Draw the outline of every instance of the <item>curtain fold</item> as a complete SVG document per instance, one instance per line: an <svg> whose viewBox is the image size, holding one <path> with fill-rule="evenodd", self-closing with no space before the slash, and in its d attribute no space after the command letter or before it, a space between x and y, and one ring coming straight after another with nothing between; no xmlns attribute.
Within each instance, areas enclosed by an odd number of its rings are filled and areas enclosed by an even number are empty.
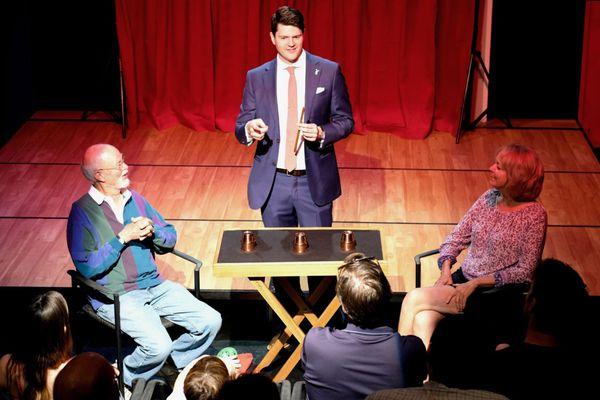
<svg viewBox="0 0 600 400"><path fill-rule="evenodd" d="M585 23L584 27L582 63L579 104L579 120L593 146L600 147L600 59L599 55L600 53L600 2L587 0L586 5Z"/></svg>
<svg viewBox="0 0 600 400"><path fill-rule="evenodd" d="M141 124L150 124L161 130L176 124L182 124L196 130L213 130L232 131L239 108L246 71L275 57L275 51L269 39L271 15L279 5L288 4L301 10L305 17L305 49L311 53L339 62L346 78L355 117L356 132L379 131L392 132L406 138L423 139L433 128L454 133L457 127L467 71L473 20L474 0L298 0L294 1L258 0L116 0L117 27L127 98L129 128L134 129Z"/></svg>

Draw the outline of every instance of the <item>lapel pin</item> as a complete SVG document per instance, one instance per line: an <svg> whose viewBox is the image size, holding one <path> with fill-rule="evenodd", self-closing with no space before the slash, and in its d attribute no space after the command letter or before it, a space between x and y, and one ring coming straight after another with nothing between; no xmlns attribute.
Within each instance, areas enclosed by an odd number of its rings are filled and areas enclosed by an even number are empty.
<svg viewBox="0 0 600 400"><path fill-rule="evenodd" d="M315 75L318 75L320 71L319 69L315 69Z"/></svg>

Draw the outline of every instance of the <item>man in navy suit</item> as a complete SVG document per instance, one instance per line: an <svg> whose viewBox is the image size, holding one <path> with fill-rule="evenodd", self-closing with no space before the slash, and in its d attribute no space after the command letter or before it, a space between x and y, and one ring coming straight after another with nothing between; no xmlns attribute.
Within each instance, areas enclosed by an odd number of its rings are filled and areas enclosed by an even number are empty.
<svg viewBox="0 0 600 400"><path fill-rule="evenodd" d="M248 186L249 205L253 209L260 209L265 227L332 226L332 201L341 195L340 181L333 144L351 133L354 125L349 98L344 78L337 63L315 56L303 50L304 19L300 11L283 5L272 15L270 36L278 54L275 59L248 72L242 102L236 124L236 137L241 143L249 146L257 142L255 155Z"/></svg>

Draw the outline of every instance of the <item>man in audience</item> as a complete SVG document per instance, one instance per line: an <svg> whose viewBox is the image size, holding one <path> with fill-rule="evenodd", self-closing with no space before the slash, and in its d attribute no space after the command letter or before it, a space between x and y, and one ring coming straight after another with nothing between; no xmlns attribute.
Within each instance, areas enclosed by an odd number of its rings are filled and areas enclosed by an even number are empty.
<svg viewBox="0 0 600 400"><path fill-rule="evenodd" d="M329 328L311 328L304 341L302 358L305 369L304 377L308 396L311 400L363 399L372 392L380 389L413 386L420 386L426 375L425 348L421 340L414 336L400 336L392 327L385 325L385 312L391 296L390 285L377 261L372 258L366 258L364 254L356 253L347 257L344 264L338 269L338 277L336 292L348 321L347 326L340 330Z"/></svg>
<svg viewBox="0 0 600 400"><path fill-rule="evenodd" d="M590 368L597 360L598 351L596 326L597 318L590 318L589 299L585 284L576 271L563 262L553 259L545 259L539 264L534 273L532 285L526 299L525 312L528 317L528 324L523 342L508 347L497 352L491 364L491 377L493 382L489 388L513 399L552 398L589 398L592 379L596 378L598 367Z"/></svg>
<svg viewBox="0 0 600 400"><path fill-rule="evenodd" d="M133 353L124 358L124 383L130 387L133 379L138 377L149 379L157 373L170 355L176 368L181 369L204 352L212 342L221 326L221 315L206 304L198 300L182 285L163 279L158 272L154 258L155 252L164 253L174 248L177 237L175 228L164 220L145 198L129 188L128 166L119 150L109 144L99 144L89 147L85 152L81 168L84 175L91 183L89 191L72 205L67 228L67 238L70 254L77 269L81 274L107 288L120 293L121 329L133 339L138 346ZM159 320L162 315L188 331L173 342ZM92 298L92 303L99 316L111 322L115 319L113 306Z"/></svg>

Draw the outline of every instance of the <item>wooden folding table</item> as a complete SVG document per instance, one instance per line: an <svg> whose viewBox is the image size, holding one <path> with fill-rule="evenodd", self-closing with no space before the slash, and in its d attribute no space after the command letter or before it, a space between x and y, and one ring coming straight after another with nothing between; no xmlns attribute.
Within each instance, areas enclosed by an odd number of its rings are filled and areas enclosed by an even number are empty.
<svg viewBox="0 0 600 400"><path fill-rule="evenodd" d="M300 325L305 318L313 326L324 327L339 308L339 300L335 296L319 317L310 308L325 292L328 286L334 282L338 268L349 253L360 252L378 259L385 272L387 264L384 259L379 230L353 230L357 244L355 250L344 252L340 246L341 234L346 229L320 228L267 228L252 230L257 240L257 247L251 252L242 252L241 245L243 230L225 230L221 236L213 267L214 275L220 277L247 277L260 294L286 327L254 370L259 371L271 364L291 336L295 337L299 344L273 379L278 382L286 378L300 359L303 341L305 334ZM297 313L292 317L264 282L265 277L280 277L282 287L298 307ZM325 276L317 288L311 288L312 292L306 299L284 278L302 276ZM306 252L298 254L293 251L294 236L297 231L305 232L309 245Z"/></svg>

